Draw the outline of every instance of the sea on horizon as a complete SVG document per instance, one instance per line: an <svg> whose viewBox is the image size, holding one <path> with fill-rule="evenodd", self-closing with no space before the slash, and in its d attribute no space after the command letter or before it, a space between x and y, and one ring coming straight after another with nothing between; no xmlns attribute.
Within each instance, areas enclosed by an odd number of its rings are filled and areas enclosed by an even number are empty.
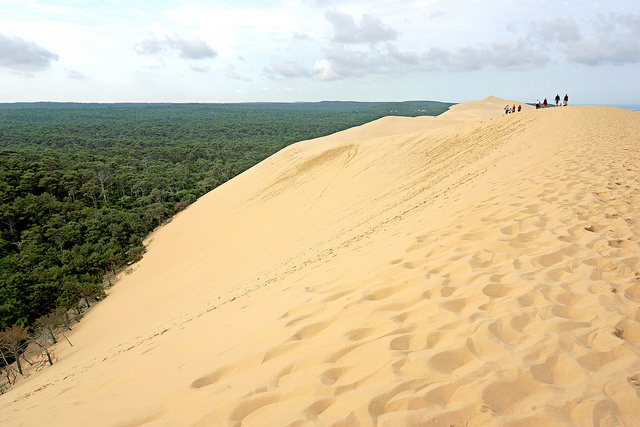
<svg viewBox="0 0 640 427"><path fill-rule="evenodd" d="M632 111L640 113L640 104L612 104L609 106L627 109Z"/></svg>

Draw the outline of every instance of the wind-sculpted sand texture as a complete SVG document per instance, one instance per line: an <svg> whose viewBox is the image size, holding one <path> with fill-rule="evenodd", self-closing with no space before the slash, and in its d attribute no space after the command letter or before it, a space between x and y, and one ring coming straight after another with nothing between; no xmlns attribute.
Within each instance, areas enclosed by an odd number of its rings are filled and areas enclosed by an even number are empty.
<svg viewBox="0 0 640 427"><path fill-rule="evenodd" d="M422 130L402 119L389 118L350 131L291 146L199 200L152 236L145 257L71 333L74 347L57 347L58 364L29 377L0 398L0 422L4 425L61 425L390 426L409 425L444 426L637 425L640 411L640 114L606 107L565 107L503 115L500 107L508 101L491 98L455 107L443 117L423 121Z"/></svg>

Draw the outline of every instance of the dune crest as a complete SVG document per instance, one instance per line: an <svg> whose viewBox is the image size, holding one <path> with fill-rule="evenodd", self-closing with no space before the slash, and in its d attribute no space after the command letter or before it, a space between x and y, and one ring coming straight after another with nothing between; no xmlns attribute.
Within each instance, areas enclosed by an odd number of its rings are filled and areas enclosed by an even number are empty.
<svg viewBox="0 0 640 427"><path fill-rule="evenodd" d="M291 425L633 425L640 417L640 114L608 107L566 107L504 115L502 108L511 101L490 97L454 107L440 117L386 118L330 136L292 145L201 198L147 240L148 252L72 332L73 347L57 346L58 363L23 381L0 398L0 422L4 425Z"/></svg>

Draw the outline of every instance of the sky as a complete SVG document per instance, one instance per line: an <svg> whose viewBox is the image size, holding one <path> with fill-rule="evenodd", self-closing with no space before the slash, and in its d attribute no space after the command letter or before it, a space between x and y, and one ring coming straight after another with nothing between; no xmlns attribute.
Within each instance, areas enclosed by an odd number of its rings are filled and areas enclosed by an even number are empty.
<svg viewBox="0 0 640 427"><path fill-rule="evenodd" d="M640 104L640 2L636 0L339 0L231 0L227 1L181 0L0 0L0 102L291 102L333 100L354 101L386 101L429 100L462 103L491 95L528 102L567 95L571 104Z"/></svg>

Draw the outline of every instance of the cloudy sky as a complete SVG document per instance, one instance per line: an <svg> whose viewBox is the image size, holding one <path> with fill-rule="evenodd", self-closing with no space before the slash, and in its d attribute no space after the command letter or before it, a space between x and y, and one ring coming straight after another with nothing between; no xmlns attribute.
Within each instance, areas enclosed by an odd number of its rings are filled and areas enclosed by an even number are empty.
<svg viewBox="0 0 640 427"><path fill-rule="evenodd" d="M640 104L640 5L637 0L285 0L0 0L0 102L37 101L118 102L212 102L344 100L377 101L428 100L463 102L494 95L528 102L568 93L572 104Z"/></svg>

